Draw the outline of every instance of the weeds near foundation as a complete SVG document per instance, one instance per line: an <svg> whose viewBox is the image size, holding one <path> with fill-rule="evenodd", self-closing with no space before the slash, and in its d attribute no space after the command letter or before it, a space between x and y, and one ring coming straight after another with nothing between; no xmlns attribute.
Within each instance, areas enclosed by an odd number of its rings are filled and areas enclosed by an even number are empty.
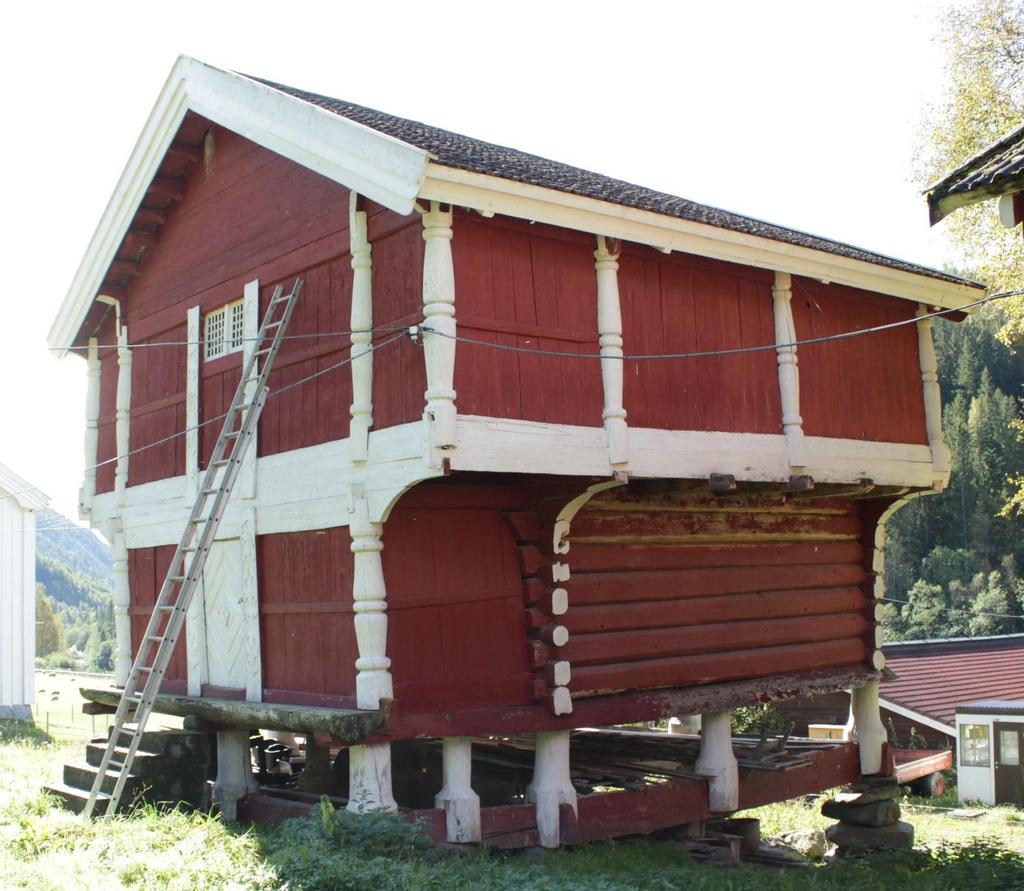
<svg viewBox="0 0 1024 891"><path fill-rule="evenodd" d="M383 815L359 816L325 807L311 817L277 826L233 828L206 814L142 806L110 823L84 823L79 817L55 808L53 801L39 790L44 782L57 777L64 762L82 759L82 743L70 746L22 734L0 740L0 758L7 768L0 773L0 888L63 889L235 889L305 891L325 889L409 889L551 891L588 891L690 889L697 891L861 891L1006 891L1024 886L1024 824L1009 819L1022 813L995 808L978 821L956 821L942 814L911 814L923 849L843 862L832 866L773 873L747 868L724 868L695 863L680 845L634 840L597 844L571 851L500 855L477 849L455 855L431 845L421 827ZM756 810L766 834L827 824L815 804L792 802Z"/></svg>

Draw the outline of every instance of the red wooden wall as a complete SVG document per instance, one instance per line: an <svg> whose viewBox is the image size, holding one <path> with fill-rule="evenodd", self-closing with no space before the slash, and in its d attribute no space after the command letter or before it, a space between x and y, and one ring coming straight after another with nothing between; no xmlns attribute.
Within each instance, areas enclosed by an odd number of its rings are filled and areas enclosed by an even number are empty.
<svg viewBox="0 0 1024 891"><path fill-rule="evenodd" d="M129 583L131 594L131 603L128 610L130 619L132 655L136 655L175 549L174 545L156 547L129 549ZM184 693L187 688L187 654L186 631L183 629L171 658L161 689L166 692Z"/></svg>
<svg viewBox="0 0 1024 891"><path fill-rule="evenodd" d="M158 244L143 257L140 276L131 285L124 306L124 319L134 344L131 445L135 450L184 428L186 347L143 347L144 343L185 341L187 308L199 305L203 314L242 297L244 284L258 277L261 283L261 316L276 283L290 288L296 276L305 277L304 291L270 380L272 392L319 371L327 373L268 402L260 426L258 451L262 456L346 437L351 397L350 374L345 366L326 371L348 356L349 337L337 334L350 328L351 271L348 233L349 203L348 190L223 128L215 127L212 175L199 164L190 172L183 200L173 207ZM421 318L422 241L418 216L400 217L368 201L366 207L374 256L375 326L409 324ZM377 428L420 418L425 387L422 353L409 342L393 343L374 356ZM240 374L241 353L201 363L200 413L202 422L226 412ZM131 456L128 483L134 485L184 473L184 437ZM116 352L102 353L99 460L115 457ZM201 455L205 463L221 426L216 421L200 429ZM113 465L100 469L98 491L113 489ZM192 115L182 127L200 133ZM319 333L331 336L299 338L293 336ZM378 342L389 334L374 335Z"/></svg>
<svg viewBox="0 0 1024 891"><path fill-rule="evenodd" d="M731 498L680 495L642 498L627 491L607 494L589 503L571 524L569 610L561 619L571 633L558 657L571 661L573 693L605 693L618 690L701 684L861 663L871 654L866 639L871 628L865 596L861 523L853 503L837 499L791 503L778 496Z"/></svg>
<svg viewBox="0 0 1024 891"><path fill-rule="evenodd" d="M801 385L801 410L806 434L878 441L927 444L916 326L909 325L893 330L798 348ZM916 304L833 284L827 285L801 277L794 277L792 302L797 339L814 338L877 326L914 317Z"/></svg>
<svg viewBox="0 0 1024 891"><path fill-rule="evenodd" d="M329 706L354 706L356 648L352 604L352 567L351 540L347 526L315 531L258 536L257 543L260 627L264 694L265 700Z"/></svg>
<svg viewBox="0 0 1024 891"><path fill-rule="evenodd" d="M404 712L519 704L530 702L526 635L520 571L513 534L500 511L533 502L530 493L511 487L493 485L459 486L426 483L410 491L398 502L385 526L383 558L388 594L388 654L391 658L396 700Z"/></svg>

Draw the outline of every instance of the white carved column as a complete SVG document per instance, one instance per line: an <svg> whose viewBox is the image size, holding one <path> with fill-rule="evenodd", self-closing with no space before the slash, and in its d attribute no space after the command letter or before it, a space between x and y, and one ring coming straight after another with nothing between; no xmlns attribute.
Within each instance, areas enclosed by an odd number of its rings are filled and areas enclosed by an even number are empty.
<svg viewBox="0 0 1024 891"><path fill-rule="evenodd" d="M358 195L354 191L350 193L350 247L353 276L351 307L351 357L352 395L350 433L350 452L352 462L365 462L368 457L368 435L373 422L372 387L373 381L372 332L373 321L372 302L372 267L371 246L368 240L366 211L358 210Z"/></svg>
<svg viewBox="0 0 1024 891"><path fill-rule="evenodd" d="M732 748L731 725L731 714L728 710L702 714L701 719L701 730L700 751L694 768L697 774L708 778L709 808L714 813L732 812L738 809L739 782L737 762Z"/></svg>
<svg viewBox="0 0 1024 891"><path fill-rule="evenodd" d="M360 487L353 490L350 519L351 549L354 555L353 603L356 636L359 655L355 663L357 708L376 709L381 708L381 700L394 698L389 659L386 654L387 631L386 592L381 555L383 549L381 524L370 522L367 500ZM350 797L348 809L355 812L383 810L393 812L398 810L391 791L390 743L379 743L350 748Z"/></svg>
<svg viewBox="0 0 1024 891"><path fill-rule="evenodd" d="M597 311L604 403L602 415L607 436L609 460L613 467L624 465L628 460L628 452L626 411L623 405L623 336L618 277L618 253L604 236L597 236L598 249L594 252L597 287Z"/></svg>
<svg viewBox="0 0 1024 891"><path fill-rule="evenodd" d="M243 370L251 357L259 346L256 341L260 328L259 313L259 279L245 283L243 294L243 340L242 363ZM239 498L254 498L256 494L256 474L258 443L258 421L257 427L250 445L244 454L235 489ZM255 382L251 382L246 386L245 399L247 403L251 403L255 396ZM253 370L254 375L258 370L258 361Z"/></svg>
<svg viewBox="0 0 1024 891"><path fill-rule="evenodd" d="M879 684L875 682L861 687L856 687L851 690L850 718L843 737L857 743L859 748L861 774L867 776L878 774L882 769L883 746L887 741L887 733L881 720L879 706Z"/></svg>
<svg viewBox="0 0 1024 891"><path fill-rule="evenodd" d="M772 290L777 356L783 431L785 436L790 469L804 468L807 462L805 441L800 412L800 393L797 348L793 343L797 340L791 302L792 294L790 273L776 272Z"/></svg>
<svg viewBox="0 0 1024 891"><path fill-rule="evenodd" d="M451 843L462 843L479 842L481 837L480 800L471 785L472 765L472 744L470 739L465 737L452 737L443 739L443 787L435 797L435 807L446 811L446 840Z"/></svg>
<svg viewBox="0 0 1024 891"><path fill-rule="evenodd" d="M917 314L919 318L917 323L919 353L927 434L932 456L935 489L941 491L948 482L951 468L951 458L950 451L944 441L942 425L942 415L941 394L938 382L938 368L932 333L932 319L919 317L929 314L926 305L920 305Z"/></svg>
<svg viewBox="0 0 1024 891"><path fill-rule="evenodd" d="M118 374L116 396L116 423L115 430L117 455L115 469L115 489L118 504L123 506L128 481L130 440L130 419L132 372L132 354L128 344L128 328L122 325L118 333Z"/></svg>
<svg viewBox="0 0 1024 891"><path fill-rule="evenodd" d="M199 477L199 431L198 427L200 411L200 306L193 306L187 310L186 384L185 435L185 453L186 501L191 504L198 497Z"/></svg>
<svg viewBox="0 0 1024 891"><path fill-rule="evenodd" d="M84 478L79 503L79 518L85 520L90 516L96 489L96 467L98 456L98 428L100 408L100 386L101 364L99 358L97 338L90 338L88 343L87 364L86 423L84 438L84 453L85 465Z"/></svg>
<svg viewBox="0 0 1024 891"><path fill-rule="evenodd" d="M456 416L454 374L456 346L455 293L454 268L451 245L453 216L450 209L442 211L439 201L431 201L429 211L423 213L423 237L425 242L423 276L423 295L424 327L438 333L425 335L423 341L427 381L425 418L431 426L431 448L445 449L454 447L456 439Z"/></svg>
<svg viewBox="0 0 1024 891"><path fill-rule="evenodd" d="M115 685L123 687L127 681L132 664L131 629L129 613L130 597L128 553L121 517L115 517L110 524L113 562L113 591L112 596L115 631L114 676Z"/></svg>
<svg viewBox="0 0 1024 891"><path fill-rule="evenodd" d="M567 803L577 810L577 795L571 782L570 767L570 731L558 731L537 734L536 741L534 775L526 791L527 801L535 803L538 832L541 846L550 848L559 846L560 840L560 806Z"/></svg>

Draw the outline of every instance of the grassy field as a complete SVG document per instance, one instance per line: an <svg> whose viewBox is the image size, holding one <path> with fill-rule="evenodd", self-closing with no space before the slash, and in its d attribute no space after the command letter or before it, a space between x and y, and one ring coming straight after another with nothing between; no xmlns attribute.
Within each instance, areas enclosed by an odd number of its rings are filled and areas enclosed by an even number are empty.
<svg viewBox="0 0 1024 891"><path fill-rule="evenodd" d="M693 863L682 848L674 844L631 841L593 845L574 851L549 852L538 858L492 856L479 851L457 856L434 849L413 826L388 818L355 818L342 812L273 827L234 828L206 815L145 809L109 824L88 822L57 809L41 789L42 783L58 776L63 762L82 758L82 739L52 739L42 732L0 722L0 755L6 768L0 776L0 889L95 889L367 889L713 889L717 891L799 891L803 889L898 889L902 891L1007 891L1024 888L1024 812L993 808L976 820L955 820L946 811L906 810L917 829L919 848L913 852L777 873L750 868L724 868ZM794 802L758 809L765 834L829 824L816 807Z"/></svg>

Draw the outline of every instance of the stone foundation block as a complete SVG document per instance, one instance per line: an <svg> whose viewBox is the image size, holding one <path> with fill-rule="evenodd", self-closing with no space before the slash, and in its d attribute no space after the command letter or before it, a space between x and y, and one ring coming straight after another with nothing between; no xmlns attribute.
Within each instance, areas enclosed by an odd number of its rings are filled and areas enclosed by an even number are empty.
<svg viewBox="0 0 1024 891"><path fill-rule="evenodd" d="M914 839L914 827L905 821L899 821L892 825L873 828L856 826L840 822L826 829L826 838L844 853L882 849L909 849L913 847Z"/></svg>

